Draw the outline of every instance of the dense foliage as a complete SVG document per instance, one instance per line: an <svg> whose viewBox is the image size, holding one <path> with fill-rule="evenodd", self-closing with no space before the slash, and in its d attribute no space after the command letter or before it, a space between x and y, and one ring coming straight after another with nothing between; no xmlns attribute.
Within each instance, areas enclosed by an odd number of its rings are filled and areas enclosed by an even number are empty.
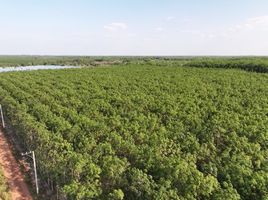
<svg viewBox="0 0 268 200"><path fill-rule="evenodd" d="M102 64L116 64L125 62L128 59L120 59L116 57L115 58L111 57L99 57L79 56L0 56L0 67L21 66L43 65L62 65L83 66L94 66Z"/></svg>
<svg viewBox="0 0 268 200"><path fill-rule="evenodd" d="M10 194L9 196L7 184L4 176L3 175L2 170L0 165L0 200L9 200L10 198Z"/></svg>
<svg viewBox="0 0 268 200"><path fill-rule="evenodd" d="M255 57L249 58L241 58L237 57L231 58L217 58L203 57L205 58L200 58L191 60L191 61L186 63L185 66L195 67L208 68L222 68L229 69L233 68L242 69L248 71L263 73L268 73L268 62L267 58L263 57L264 58L260 57L254 58Z"/></svg>
<svg viewBox="0 0 268 200"><path fill-rule="evenodd" d="M239 200L268 199L268 75L248 72L232 69L207 69L172 66L159 67L146 65L132 65L103 68L76 69L11 73L0 74L0 102L17 133L19 140L26 150L35 150L38 159L38 169L41 181L54 191L59 188L61 195L71 199L174 199L209 199L213 200L228 199Z"/></svg>

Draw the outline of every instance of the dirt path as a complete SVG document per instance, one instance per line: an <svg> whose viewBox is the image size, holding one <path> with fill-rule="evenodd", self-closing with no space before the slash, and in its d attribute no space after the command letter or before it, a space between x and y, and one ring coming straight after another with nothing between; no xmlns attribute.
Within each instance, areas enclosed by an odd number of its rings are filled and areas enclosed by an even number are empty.
<svg viewBox="0 0 268 200"><path fill-rule="evenodd" d="M3 169L3 173L5 177L8 182L10 190L12 200L32 200L30 193L26 184L24 181L23 176L21 172L18 164L12 153L11 147L4 136L0 130L0 165L1 165Z"/></svg>

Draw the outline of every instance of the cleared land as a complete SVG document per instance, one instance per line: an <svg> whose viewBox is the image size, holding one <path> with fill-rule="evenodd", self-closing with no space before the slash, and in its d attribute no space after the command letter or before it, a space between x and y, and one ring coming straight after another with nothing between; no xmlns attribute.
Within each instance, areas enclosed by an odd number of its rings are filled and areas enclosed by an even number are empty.
<svg viewBox="0 0 268 200"><path fill-rule="evenodd" d="M24 179L19 166L12 153L12 152L11 148L6 139L1 131L0 132L0 166L3 170L3 175L8 184L8 187L9 191L7 196L6 194L6 198L3 197L4 200L6 199L19 200L30 200L32 199L27 185L24 181ZM10 196L11 198L7 197Z"/></svg>

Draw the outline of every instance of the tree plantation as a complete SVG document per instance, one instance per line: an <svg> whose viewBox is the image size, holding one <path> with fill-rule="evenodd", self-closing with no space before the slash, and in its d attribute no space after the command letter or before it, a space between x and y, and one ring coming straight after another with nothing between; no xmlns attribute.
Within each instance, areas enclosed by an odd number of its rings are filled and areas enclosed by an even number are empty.
<svg viewBox="0 0 268 200"><path fill-rule="evenodd" d="M72 199L148 200L153 199L164 200L168 199L187 200L239 200L268 199L268 74L265 66L261 71L241 69L242 63L230 70L236 61L229 61L229 64L223 65L224 60L207 61L208 65L201 65L206 61L194 60L184 60L184 62L171 62L154 59L147 61L131 60L126 64L90 68L0 73L0 103L3 107L9 125L12 129L15 137L25 151L34 150L36 154L41 193L51 196L49 198ZM215 68L208 66L216 62L220 63ZM248 64L247 69L252 65Z"/></svg>

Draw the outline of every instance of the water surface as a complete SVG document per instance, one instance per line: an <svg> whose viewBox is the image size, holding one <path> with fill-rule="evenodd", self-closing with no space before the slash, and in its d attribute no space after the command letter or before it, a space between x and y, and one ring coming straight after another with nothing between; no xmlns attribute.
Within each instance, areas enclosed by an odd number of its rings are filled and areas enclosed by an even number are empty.
<svg viewBox="0 0 268 200"><path fill-rule="evenodd" d="M0 67L0 73L5 72L22 71L27 71L40 70L44 70L51 69L49 70L58 69L64 69L75 68L79 68L81 67L73 66L65 66L49 65L39 65L35 66L29 66L13 67Z"/></svg>

